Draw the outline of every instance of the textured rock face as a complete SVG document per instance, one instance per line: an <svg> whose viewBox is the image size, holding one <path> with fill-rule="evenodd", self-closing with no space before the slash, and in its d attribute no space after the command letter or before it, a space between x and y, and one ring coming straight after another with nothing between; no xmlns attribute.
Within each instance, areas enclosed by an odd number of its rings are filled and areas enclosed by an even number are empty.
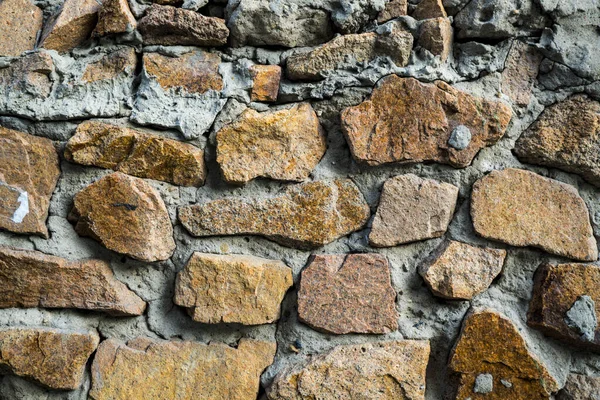
<svg viewBox="0 0 600 400"><path fill-rule="evenodd" d="M47 49L65 52L77 47L89 38L98 20L98 12L100 8L100 3L94 0L66 0L63 5L58 14L54 16L52 20L47 23L41 40L41 46Z"/></svg>
<svg viewBox="0 0 600 400"><path fill-rule="evenodd" d="M243 184L257 177L264 177L287 181L301 181L306 179L324 155L327 147L325 133L313 108L307 103L302 103L291 108L273 112L259 113L251 109L244 111L236 122L226 126L217 133L217 159L226 182Z"/></svg>
<svg viewBox="0 0 600 400"><path fill-rule="evenodd" d="M41 30L43 21L42 11L29 0L3 0L0 4L0 56L11 56L15 57L20 55L27 50L32 50L35 46L38 32Z"/></svg>
<svg viewBox="0 0 600 400"><path fill-rule="evenodd" d="M239 323L247 325L253 325L271 323L279 319L281 302L286 292L293 283L291 269L279 261L241 255L220 255L195 252L185 267L177 276L174 303L188 309L190 316L196 321L207 323Z"/></svg>
<svg viewBox="0 0 600 400"><path fill-rule="evenodd" d="M199 396L208 399L220 399L243 400L256 398L259 386L259 377L263 370L272 363L276 348L274 343L242 339L237 348L215 343L209 345L193 342L159 341L141 337L130 341L126 344L114 339L105 340L99 347L92 366L92 386L89 397L94 400L127 400L141 398L149 400L178 399L189 399Z"/></svg>
<svg viewBox="0 0 600 400"><path fill-rule="evenodd" d="M250 69L253 82L251 97L251 101L272 102L277 100L281 75L281 67L277 65L253 65Z"/></svg>
<svg viewBox="0 0 600 400"><path fill-rule="evenodd" d="M516 326L506 317L492 310L471 311L464 320L460 335L450 357L449 368L457 377L458 389L455 399L460 400L480 397L475 393L486 394L485 398L497 400L514 399L550 399L550 395L558 390L558 384L545 367L529 350L526 343L520 334ZM475 384L481 374L490 374L493 379L492 385L483 386L482 378L479 378L479 385Z"/></svg>
<svg viewBox="0 0 600 400"><path fill-rule="evenodd" d="M424 84L412 78L401 78L395 74L383 79L368 100L356 106L345 109L342 113L342 128L347 138L350 148L355 159L368 165L378 165L396 162L414 162L433 161L459 167L467 167L481 148L495 143L502 137L510 121L512 113L509 107L501 103L489 101L469 95L439 81L434 84ZM471 138L466 148L455 148L449 142L455 129L460 126L465 126L471 134Z"/></svg>
<svg viewBox="0 0 600 400"><path fill-rule="evenodd" d="M447 16L442 0L421 0L412 15L412 17L418 20L423 20L435 18L446 18Z"/></svg>
<svg viewBox="0 0 600 400"><path fill-rule="evenodd" d="M279 374L272 385L267 391L268 398L272 400L307 400L315 398L332 399L404 399L425 400L425 378L430 349L428 341L406 341L379 342L339 346L325 354L315 356L304 366L298 366Z"/></svg>
<svg viewBox="0 0 600 400"><path fill-rule="evenodd" d="M452 50L453 34L452 24L448 18L436 18L423 21L420 27L420 34L418 44L436 56L439 56L442 61L446 61L448 58Z"/></svg>
<svg viewBox="0 0 600 400"><path fill-rule="evenodd" d="M89 357L97 348L99 341L99 336L95 332L85 333L39 328L0 328L0 371L22 377L31 380L51 389L73 390L78 388L82 383L86 364Z"/></svg>
<svg viewBox="0 0 600 400"><path fill-rule="evenodd" d="M540 248L547 252L579 260L592 261L598 259L598 250L590 222L588 209L574 187L555 180L542 177L532 172L515 169L506 169L502 171L494 171L474 184L471 199L471 214L476 232L486 238L500 241L515 246L531 246Z"/></svg>
<svg viewBox="0 0 600 400"><path fill-rule="evenodd" d="M96 62L90 63L85 67L81 80L86 83L96 82L116 79L121 75L131 73L135 71L137 63L137 57L134 48L125 48L120 50L106 54Z"/></svg>
<svg viewBox="0 0 600 400"><path fill-rule="evenodd" d="M307 249L320 247L350 233L363 228L370 215L369 207L362 194L351 180L334 180L313 182L291 186L280 195L263 200L257 199L252 200L222 199L198 205L179 207L179 219L185 228L194 236L237 235L250 234L263 236L283 245Z"/></svg>
<svg viewBox="0 0 600 400"><path fill-rule="evenodd" d="M429 179L422 179L412 174L407 174L394 177L387 180L384 184L378 207L369 236L369 241L372 246L379 247L388 247L442 236L446 231L454 213L458 195L458 188L448 183L442 183Z"/></svg>
<svg viewBox="0 0 600 400"><path fill-rule="evenodd" d="M98 14L98 22L94 30L94 33L99 36L129 32L134 31L137 27L137 22L130 9L127 0L104 0Z"/></svg>
<svg viewBox="0 0 600 400"><path fill-rule="evenodd" d="M557 394L557 400L596 400L600 399L600 377L593 377L576 374L570 374L563 389Z"/></svg>
<svg viewBox="0 0 600 400"><path fill-rule="evenodd" d="M528 319L528 324L546 334L568 343L594 351L600 352L600 332L597 317L600 313L600 267L592 265L578 264L561 264L557 265L543 264L536 271L533 295L529 308Z"/></svg>
<svg viewBox="0 0 600 400"><path fill-rule="evenodd" d="M103 311L115 315L140 315L144 312L146 303L115 278L109 264L101 260L90 260L73 262L57 257L49 256L39 252L0 246L0 274L3 278L3 284L0 290L0 308L18 307L71 308Z"/></svg>
<svg viewBox="0 0 600 400"><path fill-rule="evenodd" d="M117 172L98 180L81 191L74 197L74 206L68 218L75 224L75 229L80 235L90 237L98 241L110 250L127 255L138 260L150 262L169 259L175 249L175 243L173 239L173 230L167 210L159 193L147 183L141 179Z"/></svg>
<svg viewBox="0 0 600 400"><path fill-rule="evenodd" d="M581 175L585 179L596 186L600 186L600 153L596 150L600 144L600 103L582 95L577 95L547 108L538 119L517 141L514 151L521 161L530 163L558 168Z"/></svg>
<svg viewBox="0 0 600 400"><path fill-rule="evenodd" d="M381 24L398 17L402 16L407 15L408 0L391 0L386 4L384 9L379 14L377 18L378 23Z"/></svg>
<svg viewBox="0 0 600 400"><path fill-rule="evenodd" d="M300 320L317 330L335 334L358 333L386 333L397 330L398 324L398 314L395 307L396 292L391 285L389 264L385 257L377 254L342 254L340 255L316 255L309 261L309 265L303 270L298 295L298 314Z"/></svg>
<svg viewBox="0 0 600 400"><path fill-rule="evenodd" d="M496 277L502 270L503 265L507 252L504 250L478 247L455 241L447 241L432 253L424 263L420 265L419 272L434 295L448 299L470 300L475 296L485 291Z"/></svg>
<svg viewBox="0 0 600 400"><path fill-rule="evenodd" d="M206 171L204 163L204 152L192 145L131 129L96 121L86 121L79 125L75 135L68 141L65 151L65 159L84 165L90 165L110 169L139 177L160 180L183 186L201 186L204 182Z"/></svg>
<svg viewBox="0 0 600 400"><path fill-rule="evenodd" d="M48 230L46 224L50 199L57 183L60 174L58 154L50 140L7 129L0 127L0 228L19 233L40 235L46 238L48 237Z"/></svg>
<svg viewBox="0 0 600 400"><path fill-rule="evenodd" d="M531 92L537 76L543 57L540 52L531 46L520 41L514 41L508 54L505 64L505 68L502 74L502 90L511 100L514 103L521 106L527 106L531 98Z"/></svg>

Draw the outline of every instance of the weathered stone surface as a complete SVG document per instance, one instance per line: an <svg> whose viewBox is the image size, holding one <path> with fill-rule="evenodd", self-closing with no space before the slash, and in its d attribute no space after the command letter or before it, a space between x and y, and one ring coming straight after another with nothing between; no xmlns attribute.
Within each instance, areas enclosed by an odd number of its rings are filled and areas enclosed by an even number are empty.
<svg viewBox="0 0 600 400"><path fill-rule="evenodd" d="M335 334L358 333L388 333L398 328L398 314L395 307L396 292L391 284L389 264L386 257L378 254L344 254L339 255L314 255L308 265L302 272L300 287L298 294L298 314L300 320L317 330Z"/></svg>
<svg viewBox="0 0 600 400"><path fill-rule="evenodd" d="M453 185L429 179L424 179L412 174L407 174L394 177L387 180L384 184L378 208L373 221L369 239L371 245L377 247L387 247L432 238L441 237L447 229L453 215L458 196L458 188Z"/></svg>
<svg viewBox="0 0 600 400"><path fill-rule="evenodd" d="M475 296L485 291L496 277L502 270L506 254L505 250L478 247L455 241L446 241L431 254L419 267L419 272L434 295L447 299L470 300Z"/></svg>
<svg viewBox="0 0 600 400"><path fill-rule="evenodd" d="M590 99L584 95L576 95L547 108L533 125L520 137L516 143L514 151L521 161L530 163L559 168L567 171L579 174L585 179L596 186L600 186L600 154L597 150L600 145L600 103Z"/></svg>
<svg viewBox="0 0 600 400"><path fill-rule="evenodd" d="M0 246L0 275L2 279L0 290L0 308L20 307L29 308L39 307L50 308L71 308L103 311L115 315L142 315L145 309L146 303L122 283L115 278L109 264L101 260L69 261L62 258L47 255L43 253Z"/></svg>
<svg viewBox="0 0 600 400"><path fill-rule="evenodd" d="M154 3L146 12L145 16L139 22L138 27L143 36L144 44L165 45L215 46L220 46L226 44L229 32L225 24L224 20L213 17L206 17L201 14L191 10L187 10L170 6L162 6Z"/></svg>
<svg viewBox="0 0 600 400"><path fill-rule="evenodd" d="M413 78L402 78L396 75L392 75L383 79L379 85L373 92L370 99L356 106L346 108L342 113L342 126L354 158L369 165L378 165L395 162L408 163L434 161L458 167L467 167L481 148L496 143L503 136L512 116L512 110L503 103L490 101L472 96L458 90L439 80L433 84L423 84ZM452 134L459 126L465 126L470 134L470 139L465 148L456 148L451 145Z"/></svg>
<svg viewBox="0 0 600 400"><path fill-rule="evenodd" d="M283 245L308 249L322 246L363 227L370 216L370 210L362 194L351 180L340 180L310 182L289 187L280 195L264 199L220 199L203 204L179 207L179 219L185 228L194 236L237 235L250 234L263 236Z"/></svg>
<svg viewBox="0 0 600 400"><path fill-rule="evenodd" d="M60 10L45 26L41 41L41 47L62 52L68 51L80 45L89 38L96 25L98 18L98 12L100 8L100 3L95 0L66 0Z"/></svg>
<svg viewBox="0 0 600 400"><path fill-rule="evenodd" d="M76 223L75 229L80 235L90 237L98 241L110 250L130 256L138 260L150 262L169 259L175 249L172 225L165 205L157 190L141 179L129 176L119 172L115 172L98 180L75 195L74 200L74 206L69 216L71 222Z"/></svg>
<svg viewBox="0 0 600 400"><path fill-rule="evenodd" d="M418 44L436 56L440 56L442 61L446 61L452 51L453 35L452 25L449 18L436 18L423 21L420 27L420 34Z"/></svg>
<svg viewBox="0 0 600 400"><path fill-rule="evenodd" d="M423 20L435 18L447 18L447 14L443 4L442 0L421 0L412 15L412 17L418 20Z"/></svg>
<svg viewBox="0 0 600 400"><path fill-rule="evenodd" d="M577 374L570 374L567 379L566 383L562 390L556 396L557 400L600 400L600 377L594 377Z"/></svg>
<svg viewBox="0 0 600 400"><path fill-rule="evenodd" d="M595 351L600 353L600 329L597 317L600 313L600 267L592 265L580 264L562 264L556 265L542 264L535 273L533 294L528 313L528 324L546 334L571 344Z"/></svg>
<svg viewBox="0 0 600 400"><path fill-rule="evenodd" d="M543 177L532 172L516 169L506 169L501 171L494 171L482 178L474 184L471 199L471 214L476 232L486 238L496 240L515 246L531 246L540 248L550 253L585 261L592 261L598 258L597 244L593 234L588 210L583 200L573 186L554 180Z"/></svg>
<svg viewBox="0 0 600 400"><path fill-rule="evenodd" d="M315 112L309 103L301 103L290 108L272 112L259 113L251 109L245 110L236 122L225 126L216 134L217 148L217 161L221 168L225 181L232 183L243 184L257 177L264 177L287 181L301 181L306 179L324 155L327 147L325 132L321 126Z"/></svg>
<svg viewBox="0 0 600 400"><path fill-rule="evenodd" d="M540 399L550 399L550 394L558 390L558 384L545 367L529 350L525 341L514 324L506 317L492 310L487 309L470 312L465 318L459 337L450 357L449 368L457 376L458 390L455 399L460 400L483 398L495 400L518 399L529 400ZM487 392L482 385L475 385L477 378L482 374L489 374L493 376L492 392ZM486 395L478 397L477 393Z"/></svg>
<svg viewBox="0 0 600 400"><path fill-rule="evenodd" d="M327 353L315 356L304 365L299 365L283 371L276 377L272 386L267 389L267 397L272 400L347 399L379 399L383 400L402 399L425 400L425 380L430 348L428 341L418 341L406 340L402 341L376 342L339 346Z"/></svg>
<svg viewBox="0 0 600 400"><path fill-rule="evenodd" d="M7 373L29 379L49 388L69 390L77 389L82 383L86 364L89 357L97 348L99 341L97 332L81 333L43 328L10 328L0 328L0 370L3 374Z"/></svg>
<svg viewBox="0 0 600 400"><path fill-rule="evenodd" d="M49 233L46 224L50 199L56 186L60 174L58 154L50 140L11 130L0 127L0 228L19 233L40 235L47 238Z"/></svg>
<svg viewBox="0 0 600 400"><path fill-rule="evenodd" d="M0 56L11 56L15 57L20 55L25 51L34 49L36 42L38 32L42 29L43 17L41 9L33 4L30 0L3 0L0 4Z"/></svg>
<svg viewBox="0 0 600 400"><path fill-rule="evenodd" d="M141 337L130 341L126 344L114 339L105 340L98 348L92 367L92 387L89 395L92 400L125 400L138 399L153 400L174 399L191 399L199 396L206 399L226 399L237 400L256 399L258 391L260 375L265 368L272 363L277 344L245 339L241 339L236 349L220 343L205 344L187 341L160 341Z"/></svg>
<svg viewBox="0 0 600 400"><path fill-rule="evenodd" d="M378 14L377 21L380 25L381 24L401 16L407 15L408 0L391 0L386 4L384 9Z"/></svg>
<svg viewBox="0 0 600 400"><path fill-rule="evenodd" d="M291 269L280 261L244 255L220 255L195 252L183 270L177 275L174 303L187 308L190 315L195 321L206 323L240 323L246 325L254 325L272 323L280 318L280 305L286 292L293 284Z"/></svg>
<svg viewBox="0 0 600 400"><path fill-rule="evenodd" d="M502 92L508 96L514 104L525 106L529 104L534 83L538 74L540 64L543 58L542 54L532 46L520 41L514 41L508 54L502 74Z"/></svg>
<svg viewBox="0 0 600 400"><path fill-rule="evenodd" d="M75 134L67 143L65 150L65 159L80 164L110 169L139 177L160 180L183 186L201 186L204 182L206 172L203 150L192 145L135 130L98 121L86 121L79 125Z"/></svg>
<svg viewBox="0 0 600 400"><path fill-rule="evenodd" d="M277 65L254 65L250 67L250 71L253 82L251 96L251 101L272 102L277 100L279 89L279 85L281 77L281 67Z"/></svg>
<svg viewBox="0 0 600 400"><path fill-rule="evenodd" d="M117 79L121 74L134 74L137 63L137 57L134 48L126 48L104 55L101 59L86 66L80 81L86 83L90 83L100 81Z"/></svg>
<svg viewBox="0 0 600 400"><path fill-rule="evenodd" d="M134 31L137 27L137 22L131 11L127 0L104 0L98 14L98 22L94 30L94 34L100 36L129 32Z"/></svg>

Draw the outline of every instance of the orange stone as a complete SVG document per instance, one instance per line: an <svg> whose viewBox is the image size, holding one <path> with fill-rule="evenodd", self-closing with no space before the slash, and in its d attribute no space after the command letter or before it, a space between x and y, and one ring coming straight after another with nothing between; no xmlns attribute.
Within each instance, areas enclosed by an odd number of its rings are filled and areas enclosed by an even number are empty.
<svg viewBox="0 0 600 400"><path fill-rule="evenodd" d="M273 102L277 100L281 75L281 67L277 65L254 65L250 67L250 72L253 80L253 84L251 96L251 101L268 102Z"/></svg>
<svg viewBox="0 0 600 400"><path fill-rule="evenodd" d="M447 18L447 14L445 8L443 4L443 0L421 0L412 15L413 18L419 20L423 20L435 18Z"/></svg>
<svg viewBox="0 0 600 400"><path fill-rule="evenodd" d="M381 24L398 17L407 15L408 0L392 0L387 2L384 9L378 14L377 21L380 25Z"/></svg>
<svg viewBox="0 0 600 400"><path fill-rule="evenodd" d="M137 27L137 22L131 11L127 0L104 0L98 14L98 22L93 33L99 36L129 32L133 32Z"/></svg>
<svg viewBox="0 0 600 400"><path fill-rule="evenodd" d="M423 21L420 27L418 44L430 52L435 56L439 56L444 63L448 58L452 50L453 36L453 29L449 18L441 18L430 19Z"/></svg>
<svg viewBox="0 0 600 400"><path fill-rule="evenodd" d="M125 48L107 54L97 61L87 65L82 76L81 80L86 83L89 83L98 81L115 79L122 74L133 74L135 71L137 63L137 57L134 48Z"/></svg>
<svg viewBox="0 0 600 400"><path fill-rule="evenodd" d="M30 0L4 0L0 2L0 56L7 56L16 57L29 50L33 50L35 46L38 32L42 29L43 17L41 9L33 4Z"/></svg>
<svg viewBox="0 0 600 400"><path fill-rule="evenodd" d="M96 25L98 17L98 12L100 8L100 3L95 0L66 0L58 13L51 20L47 22L43 32L40 46L44 48L61 52L69 51L78 46L88 39Z"/></svg>

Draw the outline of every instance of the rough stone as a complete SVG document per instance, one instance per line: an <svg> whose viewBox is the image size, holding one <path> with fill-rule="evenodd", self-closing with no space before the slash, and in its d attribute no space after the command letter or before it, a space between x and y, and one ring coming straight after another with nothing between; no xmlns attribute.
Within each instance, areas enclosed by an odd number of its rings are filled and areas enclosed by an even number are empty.
<svg viewBox="0 0 600 400"><path fill-rule="evenodd" d="M141 398L148 400L177 399L189 399L199 396L208 399L229 399L236 400L253 399L257 397L260 375L265 368L272 363L277 344L253 340L241 339L236 349L220 343L203 344L189 341L161 341L140 337L130 341L126 344L115 339L104 340L99 347L92 365L92 386L89 397L94 400L127 400Z"/></svg>
<svg viewBox="0 0 600 400"><path fill-rule="evenodd" d="M577 374L570 374L567 379L566 383L562 390L556 395L557 400L600 400L600 377L594 377Z"/></svg>
<svg viewBox="0 0 600 400"><path fill-rule="evenodd" d="M456 399L462 400L479 398L482 392L474 390L485 388L480 385L476 385L477 378L482 374L489 374L494 378L490 386L488 381L485 390L491 386L492 390L485 395L486 399L500 400L509 399L550 399L550 395L558 390L558 384L545 367L530 351L525 341L514 324L506 317L490 309L472 311L466 316L458 339L452 351L449 363L449 369L456 376L458 385ZM502 384L501 379L513 383L510 387Z"/></svg>
<svg viewBox="0 0 600 400"><path fill-rule="evenodd" d="M533 125L526 131L522 135L516 143L514 151L521 161L541 165L559 168L569 172L580 174L583 178L596 186L600 186L600 155L597 149L600 144L600 103L590 99L583 95L576 95L547 108Z"/></svg>
<svg viewBox="0 0 600 400"><path fill-rule="evenodd" d="M0 127L0 228L18 233L39 235L47 239L49 235L46 225L50 200L56 186L60 173L58 155L51 141L47 139Z"/></svg>
<svg viewBox="0 0 600 400"><path fill-rule="evenodd" d="M396 292L391 284L389 264L386 257L376 254L342 254L338 255L314 255L308 265L302 272L300 287L298 294L298 310L299 320L317 330L336 334L357 333L369 333L382 334L397 330L398 324L398 314L395 307Z"/></svg>
<svg viewBox="0 0 600 400"><path fill-rule="evenodd" d="M458 196L458 188L453 185L429 179L424 179L412 174L407 174L394 177L387 180L384 184L378 208L374 218L369 236L369 243L376 247L388 247L443 236L453 216Z"/></svg>
<svg viewBox="0 0 600 400"><path fill-rule="evenodd" d="M253 65L250 69L253 82L251 97L251 101L269 102L273 102L277 100L279 89L279 85L281 77L281 67L277 65Z"/></svg>
<svg viewBox="0 0 600 400"><path fill-rule="evenodd" d="M478 247L455 241L446 241L427 258L419 267L419 272L434 295L448 299L470 300L477 295L485 291L502 270L506 254L505 250Z"/></svg>
<svg viewBox="0 0 600 400"><path fill-rule="evenodd" d="M373 342L360 344L339 346L324 354L314 356L304 365L298 365L283 371L276 377L272 386L267 389L267 397L272 400L291 400L320 398L325 399L402 399L425 400L425 378L430 350L428 341L403 340L405 341Z"/></svg>
<svg viewBox="0 0 600 400"><path fill-rule="evenodd" d="M343 179L328 181L318 181L290 186L282 194L265 199L220 199L203 204L179 207L179 219L185 228L194 236L237 235L249 234L262 236L286 246L308 249L322 246L363 227L370 216L370 210L362 194L352 181Z"/></svg>
<svg viewBox="0 0 600 400"><path fill-rule="evenodd" d="M34 49L37 39L37 34L42 29L43 17L41 9L33 4L30 0L3 0L0 4L0 56L8 56L15 57L21 55L23 52Z"/></svg>
<svg viewBox="0 0 600 400"><path fill-rule="evenodd" d="M514 41L508 54L502 74L502 92L508 96L514 104L521 106L526 106L530 103L532 90L536 80L543 57L540 52L533 47L520 41Z"/></svg>
<svg viewBox="0 0 600 400"><path fill-rule="evenodd" d="M449 18L436 18L423 21L420 26L418 45L427 50L435 56L439 56L444 63L448 58L452 50L453 36L453 30L451 22Z"/></svg>
<svg viewBox="0 0 600 400"><path fill-rule="evenodd" d="M377 23L382 24L396 18L407 15L408 4L408 0L391 0L386 4L384 9L379 14L377 18Z"/></svg>
<svg viewBox="0 0 600 400"><path fill-rule="evenodd" d="M98 36L103 36L111 34L116 34L129 32L133 32L137 27L137 22L131 11L127 0L104 0L98 14L98 22L93 33Z"/></svg>
<svg viewBox="0 0 600 400"><path fill-rule="evenodd" d="M516 169L507 169L500 171L494 171L482 178L474 184L471 199L471 214L476 232L483 237L522 247L531 246L540 248L550 253L584 261L592 261L598 259L598 250L590 222L589 212L583 200L573 186L554 180L546 178L529 171Z"/></svg>
<svg viewBox="0 0 600 400"><path fill-rule="evenodd" d="M287 181L301 181L306 179L324 155L327 147L325 133L319 122L317 115L309 103L302 103L281 111L259 113L251 109L246 109L236 122L225 126L216 134L217 148L217 159L225 180L230 183L244 184L258 176Z"/></svg>
<svg viewBox="0 0 600 400"><path fill-rule="evenodd" d="M453 129L449 138L448 143L451 147L458 150L462 150L466 149L471 141L472 137L471 132L469 128L463 125L459 125Z"/></svg>
<svg viewBox="0 0 600 400"><path fill-rule="evenodd" d="M59 12L46 24L41 40L41 47L52 50L63 52L69 51L80 45L89 38L96 25L98 18L98 12L100 8L100 3L95 0L65 0L65 1Z"/></svg>
<svg viewBox="0 0 600 400"><path fill-rule="evenodd" d="M201 186L204 182L206 172L203 150L192 145L135 130L98 121L86 121L79 125L75 134L67 143L65 150L65 159L80 164L106 168L143 178L147 178L164 181L183 186Z"/></svg>
<svg viewBox="0 0 600 400"><path fill-rule="evenodd" d="M493 392L493 376L490 374L481 374L476 377L473 393L486 394Z"/></svg>
<svg viewBox="0 0 600 400"><path fill-rule="evenodd" d="M168 259L173 253L175 249L172 225L165 204L157 191L142 179L129 176L119 172L115 172L98 180L75 195L73 208L68 219L75 224L75 229L80 235L90 237L98 241L109 249L141 261L151 262Z"/></svg>
<svg viewBox="0 0 600 400"><path fill-rule="evenodd" d="M596 308L595 303L589 296L585 295L578 298L570 309L566 313L565 321L570 328L580 334L581 340L594 341L595 331L598 326L598 318L595 309Z"/></svg>
<svg viewBox="0 0 600 400"><path fill-rule="evenodd" d="M177 275L174 303L187 308L190 315L195 321L206 323L238 323L246 325L255 325L275 322L280 316L280 305L286 292L293 285L292 272L283 262L245 255L220 255L195 252L183 270Z"/></svg>
<svg viewBox="0 0 600 400"><path fill-rule="evenodd" d="M127 48L109 53L105 55L97 61L86 65L82 76L81 81L85 83L90 83L100 81L113 80L124 74L131 74L135 73L137 62L136 50L132 48Z"/></svg>
<svg viewBox="0 0 600 400"><path fill-rule="evenodd" d="M82 383L87 360L96 349L100 339L96 332L90 332L82 333L44 328L9 327L11 328L0 328L0 371L25 378L52 389L72 390L78 388Z"/></svg>
<svg viewBox="0 0 600 400"><path fill-rule="evenodd" d="M442 0L421 0L413 12L412 17L418 20L423 20L437 18L447 18L447 14L443 4Z"/></svg>
<svg viewBox="0 0 600 400"><path fill-rule="evenodd" d="M475 97L460 91L441 81L437 81L433 84L423 84L413 78L402 78L396 75L392 75L381 80L379 85L373 92L370 99L356 106L346 108L342 113L342 127L355 160L370 165L380 165L393 162L410 163L433 161L459 167L467 167L481 148L496 143L503 136L512 116L511 109L503 103L490 101ZM470 129L472 137L468 147L462 150L454 149L447 143L452 132L458 125L463 125Z"/></svg>

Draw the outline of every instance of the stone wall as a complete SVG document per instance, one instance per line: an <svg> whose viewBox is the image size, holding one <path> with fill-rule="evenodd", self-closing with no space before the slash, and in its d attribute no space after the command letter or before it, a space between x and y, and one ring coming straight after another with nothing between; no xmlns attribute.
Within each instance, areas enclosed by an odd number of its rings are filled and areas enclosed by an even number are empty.
<svg viewBox="0 0 600 400"><path fill-rule="evenodd" d="M600 231L600 7L598 0L557 1L547 0L156 0L0 0L0 400L232 399L594 399L600 394L600 271L597 242Z"/></svg>

